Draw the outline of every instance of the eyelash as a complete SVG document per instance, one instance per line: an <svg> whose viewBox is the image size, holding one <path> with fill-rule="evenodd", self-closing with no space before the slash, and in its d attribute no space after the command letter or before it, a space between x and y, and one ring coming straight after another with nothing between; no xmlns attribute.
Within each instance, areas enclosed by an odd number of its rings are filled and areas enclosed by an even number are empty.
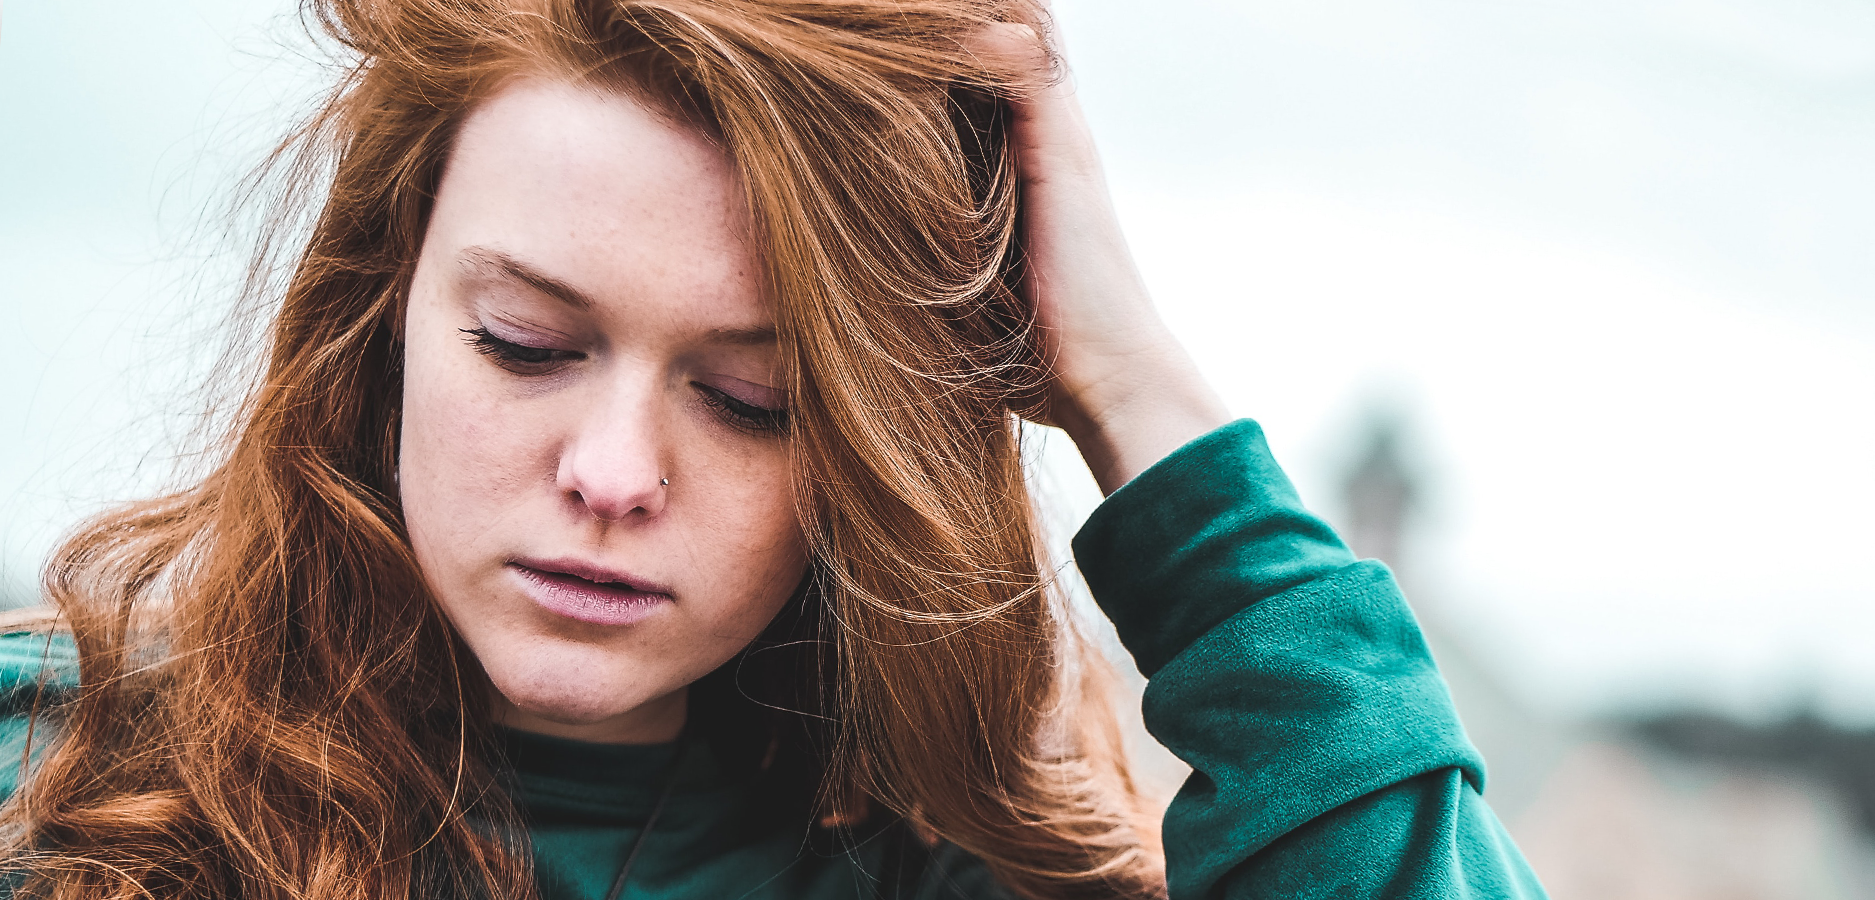
<svg viewBox="0 0 1875 900"><path fill-rule="evenodd" d="M471 329L458 329L468 337L468 341L477 352L489 357L502 367L521 374L540 374L540 368L561 361L580 358L581 354L519 344L496 337L483 326Z"/></svg>
<svg viewBox="0 0 1875 900"><path fill-rule="evenodd" d="M484 327L460 329L476 352L489 357L503 368L524 375L544 374L543 369L557 362L580 358L582 354L523 345L496 337ZM744 402L708 385L693 382L703 401L729 424L755 433L782 434L788 430L789 415L786 409L771 409Z"/></svg>
<svg viewBox="0 0 1875 900"><path fill-rule="evenodd" d="M772 409L743 402L721 391L704 384L692 382L699 390L704 403L714 409L732 425L754 432L768 434L784 434L788 431L789 417L787 409Z"/></svg>

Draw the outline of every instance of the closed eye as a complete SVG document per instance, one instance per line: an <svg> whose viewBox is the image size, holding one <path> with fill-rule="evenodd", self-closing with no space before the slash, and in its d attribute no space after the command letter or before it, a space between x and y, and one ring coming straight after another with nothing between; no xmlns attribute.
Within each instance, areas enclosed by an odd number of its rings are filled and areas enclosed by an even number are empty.
<svg viewBox="0 0 1875 900"><path fill-rule="evenodd" d="M503 368L521 374L543 374L566 362L583 358L582 353L528 345L502 339L494 335L483 326L470 329L459 329L466 337L467 342L479 353L490 358Z"/></svg>
<svg viewBox="0 0 1875 900"><path fill-rule="evenodd" d="M712 408L726 423L747 431L763 434L784 434L788 431L789 419L788 410L763 407L740 400L721 390L699 382L693 382L705 404Z"/></svg>

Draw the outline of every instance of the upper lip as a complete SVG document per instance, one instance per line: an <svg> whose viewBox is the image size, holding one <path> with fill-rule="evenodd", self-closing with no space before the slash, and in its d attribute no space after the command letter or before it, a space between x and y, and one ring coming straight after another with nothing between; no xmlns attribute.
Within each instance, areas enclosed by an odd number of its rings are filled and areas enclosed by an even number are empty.
<svg viewBox="0 0 1875 900"><path fill-rule="evenodd" d="M598 583L619 585L636 591L669 595L673 592L668 586L621 570L613 569L575 558L565 557L548 559L526 558L512 559L512 564L547 573L567 575Z"/></svg>

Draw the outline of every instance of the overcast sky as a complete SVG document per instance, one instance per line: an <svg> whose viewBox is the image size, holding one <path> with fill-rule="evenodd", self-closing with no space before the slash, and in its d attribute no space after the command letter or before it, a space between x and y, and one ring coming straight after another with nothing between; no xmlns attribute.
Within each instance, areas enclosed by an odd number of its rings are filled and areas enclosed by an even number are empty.
<svg viewBox="0 0 1875 900"><path fill-rule="evenodd" d="M1681 696L1762 713L1810 690L1842 717L1875 722L1875 158L1875 5L1859 0L1284 1L1266 2L1060 0L1062 27L1134 247L1165 312L1240 413L1260 418L1310 501L1330 513L1365 410L1385 405L1409 415L1410 449L1432 492L1415 563L1421 603L1458 622L1535 697L1584 709ZM301 58L291 3L250 0L11 0L0 28L0 302L13 326L0 398L0 565L21 580L77 515L155 484L194 406L186 388L210 358L220 275L239 256L197 236L202 213L306 102L319 77Z"/></svg>

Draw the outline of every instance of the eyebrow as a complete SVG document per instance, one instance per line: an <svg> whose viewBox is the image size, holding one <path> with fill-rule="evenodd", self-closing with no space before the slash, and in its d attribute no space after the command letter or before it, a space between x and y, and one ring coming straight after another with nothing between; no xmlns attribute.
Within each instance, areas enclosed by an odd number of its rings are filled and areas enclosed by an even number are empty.
<svg viewBox="0 0 1875 900"><path fill-rule="evenodd" d="M759 326L748 328L714 328L705 334L704 340L709 343L739 346L759 346L776 344L778 341L777 330L771 326Z"/></svg>
<svg viewBox="0 0 1875 900"><path fill-rule="evenodd" d="M578 310L590 310L598 305L591 296L563 280L556 278L501 250L483 246L472 246L461 251L460 259L467 267L478 270L492 270L495 274L525 284ZM760 346L778 344L778 332L771 324L744 328L724 327L711 329L704 336L704 342L735 346Z"/></svg>
<svg viewBox="0 0 1875 900"><path fill-rule="evenodd" d="M589 310L597 305L592 297L570 284L545 273L502 251L488 247L474 246L461 251L460 258L467 267L480 270L492 270L497 274L525 284L576 309Z"/></svg>

